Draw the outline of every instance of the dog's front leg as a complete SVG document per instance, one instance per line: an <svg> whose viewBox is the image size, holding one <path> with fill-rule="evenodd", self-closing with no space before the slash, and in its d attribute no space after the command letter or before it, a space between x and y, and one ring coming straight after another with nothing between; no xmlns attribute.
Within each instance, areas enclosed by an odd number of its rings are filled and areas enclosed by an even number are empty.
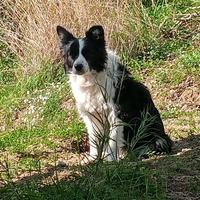
<svg viewBox="0 0 200 200"><path fill-rule="evenodd" d="M108 161L110 161L119 160L122 147L124 146L123 133L123 126L115 126L114 128L113 126L110 132L110 136L107 148L106 149L106 158L104 158Z"/></svg>
<svg viewBox="0 0 200 200"><path fill-rule="evenodd" d="M94 130L88 130L89 142L90 150L90 154L91 160L95 160L97 158L98 154L97 140L95 136Z"/></svg>
<svg viewBox="0 0 200 200"><path fill-rule="evenodd" d="M85 160L85 161L90 162L94 161L97 157L98 156L98 152L97 143L98 143L97 138L95 132L94 125L90 117L86 115L82 117L84 118L83 119L85 123L87 129L89 141L89 145L90 149L89 154Z"/></svg>

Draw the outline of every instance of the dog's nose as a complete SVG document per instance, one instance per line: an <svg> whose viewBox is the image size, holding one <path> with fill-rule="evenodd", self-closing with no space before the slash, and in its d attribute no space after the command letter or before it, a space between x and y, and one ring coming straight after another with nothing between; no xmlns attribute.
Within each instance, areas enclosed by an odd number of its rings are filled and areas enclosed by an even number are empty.
<svg viewBox="0 0 200 200"><path fill-rule="evenodd" d="M81 64L76 64L75 67L76 71L80 71L78 72L82 71L83 67L83 65Z"/></svg>

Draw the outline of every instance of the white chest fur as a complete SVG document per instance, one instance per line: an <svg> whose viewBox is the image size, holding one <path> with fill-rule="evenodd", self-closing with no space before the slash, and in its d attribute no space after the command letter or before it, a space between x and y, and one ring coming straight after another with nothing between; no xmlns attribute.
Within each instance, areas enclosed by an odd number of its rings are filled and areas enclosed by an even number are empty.
<svg viewBox="0 0 200 200"><path fill-rule="evenodd" d="M109 128L109 136L105 136L111 138L108 143L110 144L104 144L104 150L108 160L118 159L117 158L118 149L124 145L123 136L123 126L117 124L122 124L115 114L114 104L113 99L115 95L115 86L117 82L117 67L118 57L112 52L108 51L108 58L106 67L104 71L100 72L95 72L91 71L85 74L81 75L75 75L71 74L69 78L71 88L76 101L76 104L80 115L86 125L88 132L90 147L90 156L94 158L98 155L99 138L103 136L108 133L107 128ZM109 122L107 125L107 120Z"/></svg>
<svg viewBox="0 0 200 200"><path fill-rule="evenodd" d="M107 109L109 103L113 92L112 91L111 84L107 84L112 81L109 80L108 82L108 78L105 71L102 72L94 75L93 73L84 75L85 76L71 75L70 78L70 82L73 94L76 100L77 107L79 111L80 114L87 113L102 112L102 109Z"/></svg>

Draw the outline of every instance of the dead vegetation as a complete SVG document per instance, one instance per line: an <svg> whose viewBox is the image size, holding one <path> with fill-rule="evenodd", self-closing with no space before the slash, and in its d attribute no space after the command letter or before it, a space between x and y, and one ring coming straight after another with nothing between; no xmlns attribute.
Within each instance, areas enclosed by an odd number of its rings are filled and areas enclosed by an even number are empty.
<svg viewBox="0 0 200 200"><path fill-rule="evenodd" d="M136 47L141 50L144 48L145 40L138 40L141 35L144 23L141 14L145 17L146 31L151 32L158 31L153 26L150 19L146 14L140 1L134 1L130 8L128 0L118 1L98 1L75 0L71 1L67 0L52 1L44 0L18 1L9 0L7 1L3 0L0 5L1 15L4 16L2 21L0 21L1 30L3 34L0 36L0 40L7 44L13 52L17 55L21 62L22 66L22 70L24 74L33 72L40 67L41 62L46 61L57 62L59 55L58 41L56 33L56 25L63 25L77 36L82 36L91 25L100 24L104 27L109 47L113 47L119 50L125 49L127 52L131 53L134 47Z"/></svg>

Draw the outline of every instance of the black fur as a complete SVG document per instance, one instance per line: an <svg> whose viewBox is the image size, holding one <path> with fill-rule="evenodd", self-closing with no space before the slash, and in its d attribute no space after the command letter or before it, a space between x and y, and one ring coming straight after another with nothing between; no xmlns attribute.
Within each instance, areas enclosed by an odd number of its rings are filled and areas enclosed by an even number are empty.
<svg viewBox="0 0 200 200"><path fill-rule="evenodd" d="M94 26L91 28L85 33L86 37L82 39L85 43L81 53L85 58L88 62L90 69L90 70L94 70L98 72L104 70L107 57L106 47L104 37L104 31L102 27L103 26ZM73 63L78 56L79 54L79 45L78 38L76 38L69 32L64 28L60 26L57 26L57 32L61 42L61 49L63 53L64 57L64 61L65 63L64 68L66 73L70 73L72 69Z"/></svg>
<svg viewBox="0 0 200 200"><path fill-rule="evenodd" d="M124 138L129 144L136 138L138 134L143 133L143 137L137 143L133 148L137 148L138 146L145 145L149 147L153 150L157 152L164 152L168 153L171 151L171 147L172 143L169 137L165 133L163 123L159 113L152 100L150 93L146 87L142 84L134 80L131 75L128 71L122 64L118 63L117 75L119 73L118 80L113 84L116 90L114 98L113 97L115 111L118 118L128 125L124 127ZM103 71L105 69L107 60L107 55L106 46L104 38L104 29L100 26L94 26L85 33L85 37L81 39L85 43L81 53L87 61L91 70L95 70L97 72ZM57 32L60 38L62 50L64 52L65 68L66 72L71 72L73 64L79 54L79 39L74 37L74 36L62 27L58 26L57 28Z"/></svg>
<svg viewBox="0 0 200 200"><path fill-rule="evenodd" d="M171 141L169 137L165 133L163 124L159 113L152 100L152 98L147 88L142 84L134 80L131 75L123 65L119 64L118 69L120 72L119 81L117 81L121 83L116 85L116 91L114 99L115 105L115 110L119 118L128 125L124 127L124 137L126 141L130 144L133 139L139 134L143 125L141 125L142 121L146 127L142 128L143 138L133 147L136 148L139 146L144 145L149 146L153 151L160 152L164 152L169 153L171 150ZM160 142L161 141L164 143L160 144Z"/></svg>
<svg viewBox="0 0 200 200"><path fill-rule="evenodd" d="M73 35L64 28L60 26L57 26L57 33L59 36L61 43L62 46L67 44L74 39L75 39Z"/></svg>
<svg viewBox="0 0 200 200"><path fill-rule="evenodd" d="M84 57L85 57L89 64L90 68L90 70L94 70L98 72L102 71L105 67L105 65L107 58L107 53L105 48L105 44L104 40L102 41L95 41L91 42L90 40L91 39L86 37L85 39L84 37L85 43L85 47L83 49L82 53Z"/></svg>

